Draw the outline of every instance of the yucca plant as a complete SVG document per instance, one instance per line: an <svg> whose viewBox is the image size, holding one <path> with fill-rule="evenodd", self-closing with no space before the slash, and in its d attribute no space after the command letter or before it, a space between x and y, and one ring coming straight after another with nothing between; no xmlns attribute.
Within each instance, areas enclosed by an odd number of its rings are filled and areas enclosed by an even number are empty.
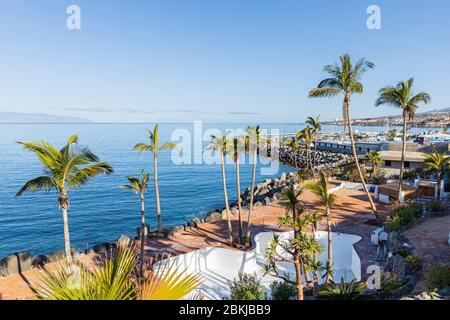
<svg viewBox="0 0 450 320"><path fill-rule="evenodd" d="M134 252L134 247L130 241L122 241L118 245L116 250L102 262L91 267L86 266L79 259L61 260L50 270L44 270L40 280L37 285L32 287L38 298L45 300L165 300L176 300L184 298L200 284L200 279L198 275L192 274L186 275L167 263L153 271L147 267L142 280L137 277L141 274L136 272L137 258Z"/></svg>
<svg viewBox="0 0 450 320"><path fill-rule="evenodd" d="M318 295L318 299L337 300L357 300L368 299L373 298L370 296L363 293L366 287L366 283L361 283L357 284L355 279L351 280L347 285L342 277L341 280L339 284L330 284L320 291Z"/></svg>

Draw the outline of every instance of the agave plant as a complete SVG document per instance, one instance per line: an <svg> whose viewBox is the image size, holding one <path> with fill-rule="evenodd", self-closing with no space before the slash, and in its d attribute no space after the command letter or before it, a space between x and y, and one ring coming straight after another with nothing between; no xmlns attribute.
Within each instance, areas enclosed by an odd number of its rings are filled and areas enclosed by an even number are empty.
<svg viewBox="0 0 450 320"><path fill-rule="evenodd" d="M165 264L155 270L147 268L141 282L137 277L137 258L134 252L134 247L128 240L119 243L114 253L99 264L89 267L76 258L61 260L49 271L44 271L38 284L32 287L33 291L37 293L37 298L45 300L177 300L186 296L200 284L200 279L198 275L192 274L187 275L172 266Z"/></svg>
<svg viewBox="0 0 450 320"><path fill-rule="evenodd" d="M366 283L361 283L357 284L354 278L350 283L346 284L343 277L341 279L340 284L330 284L320 291L318 297L319 299L338 300L359 300L372 298L371 296L364 294L365 286L366 288Z"/></svg>

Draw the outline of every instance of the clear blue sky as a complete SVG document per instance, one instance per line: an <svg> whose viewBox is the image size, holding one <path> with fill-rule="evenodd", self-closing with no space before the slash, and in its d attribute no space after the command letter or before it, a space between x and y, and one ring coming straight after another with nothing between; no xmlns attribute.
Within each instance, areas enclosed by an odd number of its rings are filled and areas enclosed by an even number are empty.
<svg viewBox="0 0 450 320"><path fill-rule="evenodd" d="M340 54L347 52L354 58L365 57L376 64L376 68L364 77L365 93L353 99L352 114L355 118L397 113L388 107L375 108L373 102L380 87L414 76L418 89L428 91L434 100L424 111L450 106L450 2L446 0L421 1L401 0L292 1L288 0L152 0L145 1L56 0L3 0L0 5L0 111L37 112L84 117L104 122L186 121L199 120L212 121L301 122L309 115L320 113L324 120L340 116L341 99L307 99L307 92L325 76L321 67L336 60ZM74 3L81 7L81 30L69 31L66 27L66 7ZM382 29L371 31L366 28L367 7L374 3L381 7Z"/></svg>

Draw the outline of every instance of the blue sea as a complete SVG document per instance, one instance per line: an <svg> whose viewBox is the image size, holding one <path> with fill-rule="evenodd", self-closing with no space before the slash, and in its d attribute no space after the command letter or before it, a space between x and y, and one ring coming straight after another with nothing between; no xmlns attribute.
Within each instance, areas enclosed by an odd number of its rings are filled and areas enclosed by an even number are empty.
<svg viewBox="0 0 450 320"><path fill-rule="evenodd" d="M69 223L72 247L83 250L96 244L115 240L122 234L134 236L140 221L140 198L121 186L127 182L126 176L139 175L142 170L153 173L152 154L139 154L131 149L135 144L148 141L147 128L153 128L153 124L0 124L0 258L21 251L27 251L34 255L45 254L63 249L63 228L61 214L57 206L57 194L40 192L26 194L16 199L15 194L26 181L43 174L41 165L35 154L26 151L15 141L46 140L61 148L70 134L78 134L80 144L89 146L104 161L109 162L116 171L110 176L100 176L79 189L70 191L69 196L71 204L69 212ZM158 164L162 214L164 227L183 223L195 216L200 216L210 211L224 206L221 179L220 165L200 164L173 164L170 152L161 152L159 156ZM184 124L160 124L160 141L169 141L175 130L187 130L194 138L194 123ZM152 228L156 225L153 179L151 179L146 198L146 216ZM304 124L268 124L261 126L265 129L278 129L283 133L293 133L303 128ZM236 199L234 165L230 164L226 166L230 201ZM241 167L241 191L250 186L251 180L251 164L247 161ZM226 129L245 128L246 124L223 124L209 123L203 125L201 133L213 128L221 129L224 134ZM258 170L257 182L292 171L292 169L281 165L274 174L262 176ZM338 131L343 129L337 126L324 126L323 131ZM376 131L386 128L358 128L362 131ZM202 151L191 149L191 157L199 156ZM205 139L202 143L204 147L209 142Z"/></svg>

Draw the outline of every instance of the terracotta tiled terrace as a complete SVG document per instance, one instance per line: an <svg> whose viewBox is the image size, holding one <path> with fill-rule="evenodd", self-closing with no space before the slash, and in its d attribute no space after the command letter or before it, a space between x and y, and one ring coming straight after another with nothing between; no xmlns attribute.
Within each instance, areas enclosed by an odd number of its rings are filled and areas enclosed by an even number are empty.
<svg viewBox="0 0 450 320"><path fill-rule="evenodd" d="M335 218L333 231L360 235L363 239L354 246L361 258L362 264L362 276L366 276L364 271L368 265L373 264L376 254L376 248L370 244L370 235L375 227L372 223L374 219L364 193L357 190L338 190L338 203L333 211ZM148 257L158 254L179 254L210 246L227 247L226 239L227 233L225 220L213 223L205 223L200 226L162 240L147 240L145 244L146 253ZM35 295L30 288L28 284L37 284L41 270L35 269L18 274L0 279L0 299L34 299ZM252 222L252 235L265 231L280 231L277 222L278 217L284 214L284 209L275 203L267 206L254 208ZM309 191L305 191L301 198L310 209L321 209L314 202L316 198ZM94 253L80 257L88 264L95 263L97 257ZM386 214L387 209L384 205L377 203L380 214ZM235 235L237 231L237 216L233 216L233 224ZM323 230L326 225L322 223L319 228ZM51 270L52 264L44 266ZM245 213L243 221L248 219Z"/></svg>

